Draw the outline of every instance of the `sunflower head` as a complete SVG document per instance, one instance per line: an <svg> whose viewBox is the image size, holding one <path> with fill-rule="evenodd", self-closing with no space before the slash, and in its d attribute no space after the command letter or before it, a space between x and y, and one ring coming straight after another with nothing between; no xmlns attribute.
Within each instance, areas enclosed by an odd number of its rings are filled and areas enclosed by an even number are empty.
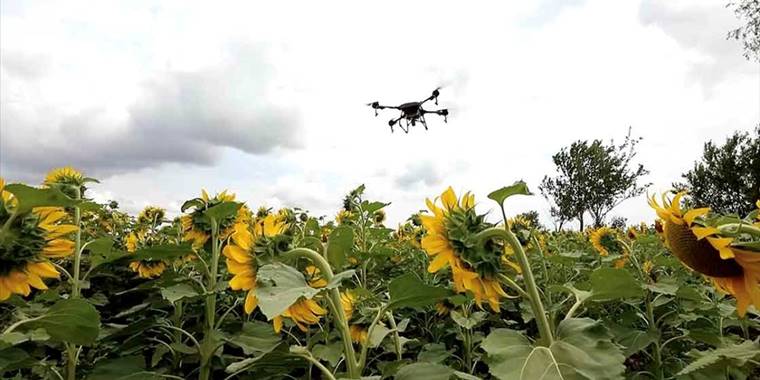
<svg viewBox="0 0 760 380"><path fill-rule="evenodd" d="M41 279L46 278L59 278L59 273L50 260L71 255L74 250L74 242L66 238L77 230L76 226L64 223L68 216L64 209L59 207L38 207L29 212L17 214L12 221L8 208L14 207L14 199L4 188L4 181L0 177L0 192L3 204L0 208L0 226L9 225L0 239L0 301L7 299L14 293L26 296L30 294L31 288L42 289L48 289Z"/></svg>
<svg viewBox="0 0 760 380"><path fill-rule="evenodd" d="M345 210L340 210L336 216L335 220L338 225L346 224L350 222L352 217L353 217L353 213L349 211Z"/></svg>
<svg viewBox="0 0 760 380"><path fill-rule="evenodd" d="M137 219L137 223L143 225L155 226L161 224L165 216L165 211L163 208L152 206L147 206L139 213Z"/></svg>
<svg viewBox="0 0 760 380"><path fill-rule="evenodd" d="M625 252L619 241L620 237L616 229L604 226L591 231L589 239L592 245L601 256L607 256L611 254L624 254Z"/></svg>
<svg viewBox="0 0 760 380"><path fill-rule="evenodd" d="M282 315L274 317L273 322L274 331L278 333L281 331L283 324L283 318L290 318L302 332L308 331L307 325L311 325L319 323L320 318L327 313L315 300L311 299L301 298L288 308Z"/></svg>
<svg viewBox="0 0 760 380"><path fill-rule="evenodd" d="M505 247L493 239L483 244L475 237L478 233L492 226L484 220L484 215L478 215L474 208L474 195L466 193L459 199L449 186L436 201L427 200L428 207L433 215L422 215L421 219L426 235L422 239L421 246L432 258L428 268L429 272L434 273L446 267L451 267L454 286L457 292L471 291L479 305L483 299L488 301L493 310L498 310L500 299L506 295L495 277L502 269L502 257ZM438 199L442 202L442 208L436 205Z"/></svg>
<svg viewBox="0 0 760 380"><path fill-rule="evenodd" d="M80 195L84 192L85 188L84 185L88 179L84 177L82 173L72 167L68 166L54 169L48 172L43 183L43 185L50 187L57 187L66 194L72 197L76 196L76 189L79 189Z"/></svg>
<svg viewBox="0 0 760 380"><path fill-rule="evenodd" d="M206 191L202 190L201 197L190 200L184 203L181 210L188 213L180 218L183 235L183 241L190 241L196 249L203 247L210 237L212 231L211 220L205 215L205 211L224 202L235 202L235 195L224 191L215 195L214 197L210 197ZM226 216L221 220L217 221L220 238L227 238L232 231L234 224L242 219L250 219L250 211L243 205L238 210L236 214Z"/></svg>
<svg viewBox="0 0 760 380"><path fill-rule="evenodd" d="M535 228L535 227L531 221L522 215L518 215L508 220L508 224L511 230L515 235L523 246L527 245L530 241L531 233Z"/></svg>
<svg viewBox="0 0 760 380"><path fill-rule="evenodd" d="M672 200L663 193L661 205L653 196L649 200L649 204L663 221L662 226L664 241L669 250L687 267L710 278L719 290L733 295L737 301L737 311L742 317L751 303L760 308L760 262L756 259L760 252L755 252L735 246L736 234L727 234L719 228L720 224L731 218L710 217L710 208L701 208L682 210L680 200L685 193L681 192L674 196Z"/></svg>
<svg viewBox="0 0 760 380"><path fill-rule="evenodd" d="M376 225L382 225L386 219L386 215L385 211L381 209L374 212L373 219Z"/></svg>
<svg viewBox="0 0 760 380"><path fill-rule="evenodd" d="M289 224L278 214L270 214L265 217L257 219L253 221L253 234L255 238L255 251L256 255L272 256L276 256L282 253L286 252L292 248L292 242L293 238L289 230Z"/></svg>

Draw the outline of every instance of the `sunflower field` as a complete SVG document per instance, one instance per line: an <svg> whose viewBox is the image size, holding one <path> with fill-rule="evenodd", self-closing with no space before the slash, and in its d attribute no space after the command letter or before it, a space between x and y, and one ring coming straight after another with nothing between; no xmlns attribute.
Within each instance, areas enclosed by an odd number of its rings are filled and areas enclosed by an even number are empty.
<svg viewBox="0 0 760 380"><path fill-rule="evenodd" d="M171 219L161 207L148 207L135 216L120 211L115 203L101 205L88 198L88 188L98 182L69 167L52 170L40 185L0 182L0 376L15 379L496 379L760 379L760 216L757 209L745 216L722 215L685 201L685 193L669 193L650 197L651 222L623 228L601 227L580 232L548 231L528 218L505 214L510 197L533 195L522 181L487 194L457 193L450 187L420 202L420 210L398 226L385 225L386 200L366 200L363 185L348 193L334 218L316 217L301 209L270 209L239 199L229 191L211 195L202 190L197 198L184 201L180 215ZM489 215L476 213L475 203L493 208Z"/></svg>

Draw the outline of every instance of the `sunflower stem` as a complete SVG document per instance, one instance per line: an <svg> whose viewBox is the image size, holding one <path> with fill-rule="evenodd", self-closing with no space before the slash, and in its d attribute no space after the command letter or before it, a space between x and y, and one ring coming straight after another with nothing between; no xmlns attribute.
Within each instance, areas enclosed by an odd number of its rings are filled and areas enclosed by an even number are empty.
<svg viewBox="0 0 760 380"><path fill-rule="evenodd" d="M393 331L394 337L394 343L397 359L398 361L402 360L402 355L401 348L400 337L397 325L393 316L392 312L388 311L386 314L390 325Z"/></svg>
<svg viewBox="0 0 760 380"><path fill-rule="evenodd" d="M348 320L342 307L339 288L335 287L328 290L328 295L332 301L327 303L335 318L335 323L340 333L344 347L345 359L349 379L350 378L360 378L363 367L363 363L357 362L356 357L351 338ZM329 283L333 279L334 275L332 269L326 259L318 253L308 248L295 248L283 254L283 258L305 258L310 260L320 271L325 280Z"/></svg>
<svg viewBox="0 0 760 380"><path fill-rule="evenodd" d="M211 242L212 246L211 259L211 265L208 272L208 286L205 305L206 323L204 331L204 341L210 341L215 325L216 295L216 284L219 258L218 223L215 218L211 218ZM202 380L209 380L211 373L211 363L213 356L213 351L209 352L204 351L201 345L198 345L201 357L201 366L199 370L199 378Z"/></svg>
<svg viewBox="0 0 760 380"><path fill-rule="evenodd" d="M504 222L504 230L496 227L487 229L479 233L477 237L478 241L484 243L490 238L496 237L504 239L512 246L523 274L523 278L535 318L538 326L539 332L543 345L550 346L554 341L552 330L536 284L529 261L522 246L515 235L510 231L503 205L500 204L501 211Z"/></svg>
<svg viewBox="0 0 760 380"><path fill-rule="evenodd" d="M752 235L756 237L760 237L760 228L754 226L750 224L740 223L728 223L730 224L725 224L718 227L721 232L726 232L734 234L739 233L746 233Z"/></svg>
<svg viewBox="0 0 760 380"><path fill-rule="evenodd" d="M79 298L81 290L80 280L81 252L82 247L81 244L81 211L78 205L74 205L74 222L77 228L75 235L74 261L72 291L71 298ZM74 187L75 200L81 200L81 189L78 187Z"/></svg>

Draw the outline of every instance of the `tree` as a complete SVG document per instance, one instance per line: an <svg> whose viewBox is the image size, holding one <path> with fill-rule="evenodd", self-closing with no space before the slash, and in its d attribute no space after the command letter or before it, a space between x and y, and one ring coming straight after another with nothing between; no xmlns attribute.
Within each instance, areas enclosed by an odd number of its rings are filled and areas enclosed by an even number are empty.
<svg viewBox="0 0 760 380"><path fill-rule="evenodd" d="M744 48L744 55L748 60L753 59L760 61L760 0L744 0L740 1L730 1L727 6L733 8L735 14L740 20L747 21L744 25L729 31L727 37L729 39L741 40Z"/></svg>
<svg viewBox="0 0 760 380"><path fill-rule="evenodd" d="M760 123L755 129L753 134L746 132L736 132L726 140L723 145L718 146L711 141L705 143L701 159L695 163L693 168L684 174L685 183L674 184L675 188L686 189L692 197L691 202L696 206L709 206L716 212L737 214L742 217L755 208L755 202L760 199Z"/></svg>
<svg viewBox="0 0 760 380"><path fill-rule="evenodd" d="M554 177L545 176L539 188L546 199L552 203L552 216L561 222L578 219L581 231L585 225L585 214L589 213L595 226L602 225L607 214L624 200L640 195L650 184L638 185L638 179L649 173L641 164L635 166L632 162L636 155L635 147L642 140L638 138L631 138L631 129L621 145L615 145L613 141L605 145L601 140L587 141L576 141L553 156L553 161L557 167L558 175Z"/></svg>

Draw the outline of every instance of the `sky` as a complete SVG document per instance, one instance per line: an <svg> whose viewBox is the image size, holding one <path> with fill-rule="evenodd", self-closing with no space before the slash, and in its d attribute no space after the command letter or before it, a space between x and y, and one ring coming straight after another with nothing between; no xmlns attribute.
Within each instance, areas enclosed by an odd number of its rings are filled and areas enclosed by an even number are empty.
<svg viewBox="0 0 760 380"><path fill-rule="evenodd" d="M345 193L361 184L367 185L366 198L389 202L388 218L392 224L425 207L424 198L437 196L449 185L458 192L474 191L480 212L496 213L487 193L522 178L537 195L508 200L508 214L537 210L550 228L549 205L537 190L542 177L555 173L551 156L574 141L596 139L622 141L630 127L634 136L643 137L636 161L651 171L641 182L652 183L649 193L664 191L695 163L706 140L722 141L735 131L749 131L760 122L760 64L744 59L739 42L725 40L726 32L740 24L724 1L581 1L462 2L454 1L316 2L70 1L62 2L2 0L0 7L0 175L8 181L39 183L49 169L70 164L101 181L88 192L97 201L115 200L131 214L148 205L160 205L176 216L183 201L198 196L202 187L212 192L228 189L252 207L301 207L317 215L335 216ZM366 102L401 103L424 98L441 85L440 106L451 110L447 124L437 117L428 117L429 130L414 128L407 134L390 131L386 122L396 114L386 111L376 118ZM609 216L624 216L632 223L654 219L643 195L620 204Z"/></svg>

